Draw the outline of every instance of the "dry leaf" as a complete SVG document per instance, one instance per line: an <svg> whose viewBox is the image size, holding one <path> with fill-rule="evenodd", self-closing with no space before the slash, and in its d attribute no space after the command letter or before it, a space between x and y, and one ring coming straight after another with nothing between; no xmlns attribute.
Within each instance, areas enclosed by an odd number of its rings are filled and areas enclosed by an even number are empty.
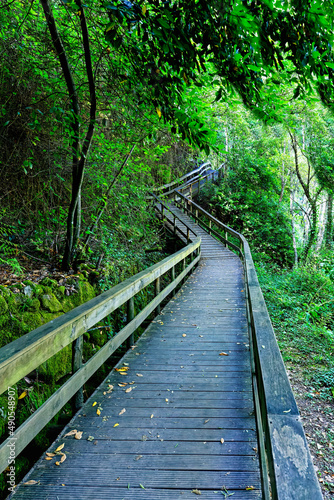
<svg viewBox="0 0 334 500"><path fill-rule="evenodd" d="M91 405L94 407L97 403L98 402L95 402Z"/></svg>
<svg viewBox="0 0 334 500"><path fill-rule="evenodd" d="M54 453L57 453L63 449L65 445L65 443L61 444L63 445L58 446Z"/></svg>
<svg viewBox="0 0 334 500"><path fill-rule="evenodd" d="M23 391L25 392L22 392L20 396L19 395L18 399L22 399L27 395L27 391ZM25 484L27 484L26 482Z"/></svg>
<svg viewBox="0 0 334 500"><path fill-rule="evenodd" d="M127 373L125 372L120 372L120 375L127 375Z"/></svg>
<svg viewBox="0 0 334 500"><path fill-rule="evenodd" d="M130 387L126 389L125 392L128 393L132 391L132 387Z"/></svg>
<svg viewBox="0 0 334 500"><path fill-rule="evenodd" d="M208 423L210 419L208 419L204 421L204 424Z"/></svg>
<svg viewBox="0 0 334 500"><path fill-rule="evenodd" d="M115 423L113 427L115 427L119 426L119 423Z"/></svg>
<svg viewBox="0 0 334 500"><path fill-rule="evenodd" d="M143 375L139 373L137 373L135 374L139 377L143 377Z"/></svg>
<svg viewBox="0 0 334 500"><path fill-rule="evenodd" d="M135 460L138 460L142 458L144 456L140 455L137 455L135 458Z"/></svg>
<svg viewBox="0 0 334 500"><path fill-rule="evenodd" d="M165 401L168 402L169 401L166 397Z"/></svg>
<svg viewBox="0 0 334 500"><path fill-rule="evenodd" d="M92 436L88 436L87 440L89 441L93 441L94 439L94 437Z"/></svg>
<svg viewBox="0 0 334 500"><path fill-rule="evenodd" d="M126 409L124 408L120 411L119 415L121 415L125 413L126 411Z"/></svg>
<svg viewBox="0 0 334 500"><path fill-rule="evenodd" d="M46 456L45 459L45 460L49 460L47 461L52 460L53 457Z"/></svg>
<svg viewBox="0 0 334 500"><path fill-rule="evenodd" d="M255 487L253 486L248 486L247 485L246 490L255 490Z"/></svg>
<svg viewBox="0 0 334 500"><path fill-rule="evenodd" d="M54 465L59 466L60 464L60 462L58 461L54 463L56 464Z"/></svg>
<svg viewBox="0 0 334 500"><path fill-rule="evenodd" d="M101 413L100 409L98 408L96 412L97 415L99 416Z"/></svg>
<svg viewBox="0 0 334 500"><path fill-rule="evenodd" d="M31 485L38 484L38 481L34 480L30 480L22 484L27 485Z"/></svg>
<svg viewBox="0 0 334 500"><path fill-rule="evenodd" d="M222 352L218 355L223 356L221 355L225 356L228 356L228 353Z"/></svg>
<svg viewBox="0 0 334 500"><path fill-rule="evenodd" d="M78 432L75 428L74 430L72 430L63 436L66 437L71 436L76 434Z"/></svg>
<svg viewBox="0 0 334 500"><path fill-rule="evenodd" d="M125 372L130 369L128 368L130 367L125 366L120 368L115 368L115 371L120 372Z"/></svg>
<svg viewBox="0 0 334 500"><path fill-rule="evenodd" d="M56 456L55 453L46 452L46 455L51 458L55 457Z"/></svg>
<svg viewBox="0 0 334 500"><path fill-rule="evenodd" d="M113 385L109 384L108 385L109 390L111 390L115 387Z"/></svg>
<svg viewBox="0 0 334 500"><path fill-rule="evenodd" d="M192 492L193 493L197 495L201 495L201 491L197 489L193 489Z"/></svg>
<svg viewBox="0 0 334 500"><path fill-rule="evenodd" d="M222 437L220 441L223 445L224 442L224 439Z"/></svg>
<svg viewBox="0 0 334 500"><path fill-rule="evenodd" d="M182 337L186 337L186 334L182 334Z"/></svg>
<svg viewBox="0 0 334 500"><path fill-rule="evenodd" d="M129 384L126 383L119 383L118 386L120 387L124 387Z"/></svg>
<svg viewBox="0 0 334 500"><path fill-rule="evenodd" d="M152 419L154 416L154 414L151 414L150 418Z"/></svg>
<svg viewBox="0 0 334 500"><path fill-rule="evenodd" d="M83 431L79 431L75 434L74 438L78 440L80 440L82 437Z"/></svg>
<svg viewBox="0 0 334 500"><path fill-rule="evenodd" d="M66 459L67 458L66 454L64 454L61 456L60 463L63 463Z"/></svg>

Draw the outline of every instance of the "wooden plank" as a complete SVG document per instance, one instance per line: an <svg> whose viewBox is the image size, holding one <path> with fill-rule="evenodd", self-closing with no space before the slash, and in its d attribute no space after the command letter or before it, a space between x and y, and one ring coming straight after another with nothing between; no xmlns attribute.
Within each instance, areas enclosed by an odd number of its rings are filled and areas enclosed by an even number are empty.
<svg viewBox="0 0 334 500"><path fill-rule="evenodd" d="M102 438L93 442L87 441L87 439L76 440L67 438L64 440L65 444L66 453L72 455L76 453L81 455L87 453L95 455L101 453L105 454L110 453L127 455L129 461L134 459L138 455L150 455L154 461L153 455L168 455L172 456L179 455L200 455L204 457L208 455L216 457L217 463L222 455L227 456L236 455L256 457L257 453L257 440L244 442L236 441L224 441L225 446L222 446L221 441L215 442L163 441L128 441L125 445L123 441L118 441Z"/></svg>
<svg viewBox="0 0 334 500"><path fill-rule="evenodd" d="M95 486L86 487L83 491L81 487L69 485L52 486L48 485L41 485L29 489L26 487L24 492L16 494L15 499L36 500L40 498L51 500L59 500L59 488L65 500L90 500L97 498L101 500L194 500L193 488L186 490L185 487L182 489L161 489L144 487L145 489L139 486L142 479L138 478L135 484L128 483L124 488L117 487L119 486L98 488ZM228 493L233 496L233 500L257 500L261 498L259 490L250 491L242 490L233 490L229 489ZM206 491L200 489L202 497L206 500L216 500L219 493L212 490ZM43 488L43 492L38 490Z"/></svg>
<svg viewBox="0 0 334 500"><path fill-rule="evenodd" d="M113 487L104 487L100 489L95 486L87 487L82 491L82 488L69 485L52 486L48 485L43 486L43 492L38 490L38 487L30 488L25 487L25 491L15 495L16 499L35 500L41 498L51 500L59 500L59 489L61 489L62 496L68 500L90 500L97 498L101 500L194 500L193 488L188 490L172 488L168 490L155 488L151 489L147 487L143 488L139 486L142 480L140 477L134 485L130 483L122 488L117 486ZM228 494L233 495L233 500L257 500L261 498L259 490L250 491L234 490L228 490ZM201 490L201 498L208 500L216 500L219 493L212 490L207 491ZM39 485L39 489L42 490L42 485Z"/></svg>

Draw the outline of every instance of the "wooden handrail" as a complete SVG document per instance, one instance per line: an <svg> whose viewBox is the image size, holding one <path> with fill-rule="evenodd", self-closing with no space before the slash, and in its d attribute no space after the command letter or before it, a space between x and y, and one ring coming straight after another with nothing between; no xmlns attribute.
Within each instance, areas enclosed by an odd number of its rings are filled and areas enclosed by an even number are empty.
<svg viewBox="0 0 334 500"><path fill-rule="evenodd" d="M184 188L185 189L192 184L206 178L219 171L223 168L224 164L221 164L218 169L213 170L210 162L206 162L196 169L186 174L180 178L173 181L172 182L151 190L152 194L158 193L159 195L164 197L168 196L173 193L174 189L178 186L178 189ZM147 199L152 199L152 195L148 195ZM208 175L203 173L209 170ZM187 182L184 180L190 178Z"/></svg>
<svg viewBox="0 0 334 500"><path fill-rule="evenodd" d="M201 240L199 237L194 237L192 242L177 252L80 306L21 337L0 349L0 394L6 390L66 346L82 336L87 330L124 304L129 305L135 295L151 283L156 282L156 295L152 301L133 318L133 313L128 319L128 324L111 339L91 358L83 365L38 409L8 438L0 446L0 473L8 466L10 443L15 442L15 450L18 455L27 445L53 417L80 389L83 385L123 342L130 337L150 314L157 309L162 301L170 294L174 292L176 288L199 261ZM171 270L172 282L160 291L161 276ZM177 263L182 263L182 269L176 277L176 267ZM186 258L190 256L192 261L185 267Z"/></svg>
<svg viewBox="0 0 334 500"><path fill-rule="evenodd" d="M173 197L178 206L194 219L211 234L215 235L212 229L212 223L219 229L239 240L240 248L216 232L216 236L240 255L244 267L246 287L247 310L253 365L252 369L255 388L259 398L260 424L264 437L266 457L260 457L265 468L265 461L268 460L271 494L272 500L319 500L323 498L311 457L297 406L285 368L258 280L249 245L244 236L224 224L177 190L175 190ZM190 207L209 219L210 225L204 224ZM261 434L259 440L261 446Z"/></svg>

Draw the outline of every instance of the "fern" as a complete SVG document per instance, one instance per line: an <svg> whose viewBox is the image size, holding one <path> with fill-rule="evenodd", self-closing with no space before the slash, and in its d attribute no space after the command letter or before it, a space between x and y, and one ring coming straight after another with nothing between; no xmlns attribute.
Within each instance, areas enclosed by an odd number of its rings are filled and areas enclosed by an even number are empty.
<svg viewBox="0 0 334 500"><path fill-rule="evenodd" d="M5 256L10 256L17 255L19 251L18 245L12 242L15 237L16 232L14 227L4 223L0 222L0 253L7 255Z"/></svg>

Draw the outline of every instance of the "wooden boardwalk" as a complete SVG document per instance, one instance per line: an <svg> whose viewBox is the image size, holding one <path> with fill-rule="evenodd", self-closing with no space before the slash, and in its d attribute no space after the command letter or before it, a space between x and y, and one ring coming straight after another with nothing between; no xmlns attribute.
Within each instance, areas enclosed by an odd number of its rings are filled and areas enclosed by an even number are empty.
<svg viewBox="0 0 334 500"><path fill-rule="evenodd" d="M233 500L262 498L252 386L243 275L240 259L182 214L202 238L202 258L201 263L182 288L155 319L133 349L126 354L115 369L126 368L123 372L114 369L71 422L50 449L49 453L64 443L61 452L66 454L66 460L58 466L54 464L61 456L45 461L45 454L25 480L37 483L19 486L13 498L17 499L80 500L194 500L197 494L202 500L216 500L230 496ZM84 432L80 440L64 435L74 429Z"/></svg>

